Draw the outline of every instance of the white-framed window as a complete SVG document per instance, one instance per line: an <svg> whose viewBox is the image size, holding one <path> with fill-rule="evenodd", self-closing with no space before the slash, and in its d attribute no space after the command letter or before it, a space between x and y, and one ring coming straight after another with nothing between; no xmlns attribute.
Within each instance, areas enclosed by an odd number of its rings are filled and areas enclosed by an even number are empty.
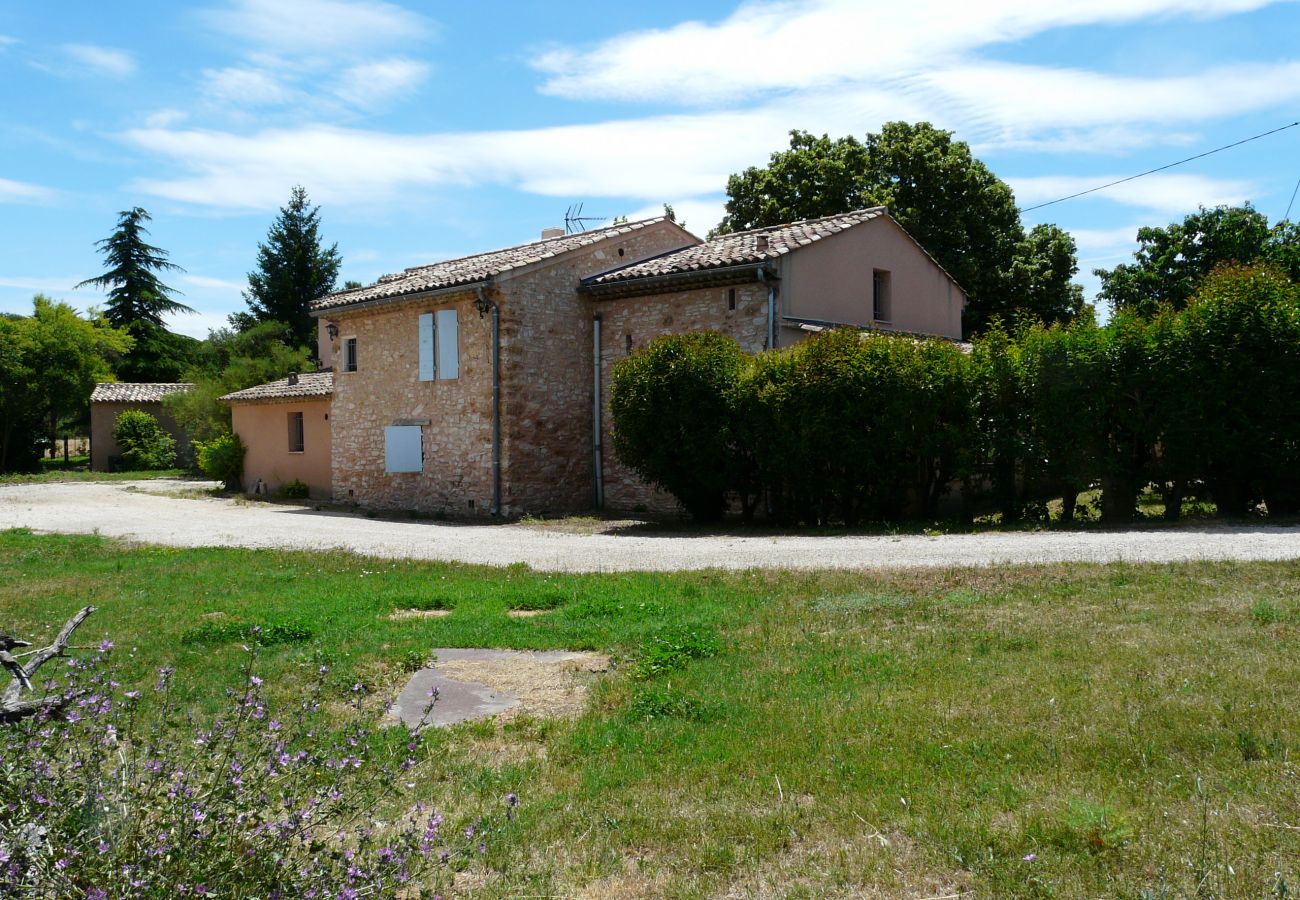
<svg viewBox="0 0 1300 900"><path fill-rule="evenodd" d="M344 372L356 372L358 369L358 358L357 337L345 337L342 342L342 367Z"/></svg>
<svg viewBox="0 0 1300 900"><path fill-rule="evenodd" d="M418 376L420 381L450 380L459 378L459 339L457 309L450 308L420 315L418 321Z"/></svg>
<svg viewBox="0 0 1300 900"><path fill-rule="evenodd" d="M877 269L872 272L872 289L873 317L875 321L888 323L892 321L891 277L889 271Z"/></svg>
<svg viewBox="0 0 1300 900"><path fill-rule="evenodd" d="M290 453L301 453L305 451L304 413L300 411L288 412L288 448Z"/></svg>
<svg viewBox="0 0 1300 900"><path fill-rule="evenodd" d="M423 428L418 425L391 425L384 428L385 444L385 471L389 473L400 473L421 472L423 468Z"/></svg>

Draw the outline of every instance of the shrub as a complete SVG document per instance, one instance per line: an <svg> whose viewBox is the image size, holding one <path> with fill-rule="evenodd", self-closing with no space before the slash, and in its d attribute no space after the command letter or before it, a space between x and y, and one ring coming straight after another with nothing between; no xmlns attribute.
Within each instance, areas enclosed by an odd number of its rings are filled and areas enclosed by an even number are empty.
<svg viewBox="0 0 1300 900"><path fill-rule="evenodd" d="M117 417L113 431L113 437L119 448L122 465L129 470L154 470L172 468L176 461L175 439L163 429L156 417L142 410L126 410Z"/></svg>
<svg viewBox="0 0 1300 900"><path fill-rule="evenodd" d="M195 446L199 468L208 477L225 482L229 489L237 489L242 472L244 456L246 449L238 435L233 433L226 433L218 436L209 441L197 442Z"/></svg>
<svg viewBox="0 0 1300 900"><path fill-rule="evenodd" d="M745 482L738 470L746 461L736 447L733 432L733 393L745 358L735 340L712 332L660 337L642 351L619 362L614 369L611 390L611 411L614 422L614 447L621 461L645 480L673 494L693 517L704 522L722 519L728 490Z"/></svg>
<svg viewBox="0 0 1300 900"><path fill-rule="evenodd" d="M262 646L304 643L313 639L314 633L309 627L297 622L287 621L256 625L239 622L206 622L183 633L181 639L182 644L213 646L242 640Z"/></svg>
<svg viewBox="0 0 1300 900"><path fill-rule="evenodd" d="M309 489L307 484L300 480L295 479L282 485L280 492L281 496L286 499L306 499L309 495Z"/></svg>
<svg viewBox="0 0 1300 900"><path fill-rule="evenodd" d="M364 688L355 686L352 721L339 726L322 711L328 704L325 666L290 709L275 710L264 694L250 653L241 685L230 691L230 707L214 721L195 724L184 703L172 697L170 670L161 670L153 692L119 688L106 653L73 663L68 676L48 688L75 697L62 716L32 717L0 730L0 895L48 898L215 896L228 897L419 897L451 882L451 871L483 853L482 839L498 825L492 819L444 830L442 816L420 803L401 804L398 786L414 779L426 754L420 737L401 726L380 732L374 714L361 713ZM507 819L516 800L509 795Z"/></svg>

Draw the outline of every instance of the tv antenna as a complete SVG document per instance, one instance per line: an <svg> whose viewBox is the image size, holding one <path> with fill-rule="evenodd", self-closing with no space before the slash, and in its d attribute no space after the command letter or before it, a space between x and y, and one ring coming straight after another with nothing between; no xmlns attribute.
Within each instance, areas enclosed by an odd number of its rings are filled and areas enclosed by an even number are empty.
<svg viewBox="0 0 1300 900"><path fill-rule="evenodd" d="M586 223L607 221L609 217L583 216L583 203L579 202L570 206L566 211L564 219L566 234L572 234L586 230Z"/></svg>

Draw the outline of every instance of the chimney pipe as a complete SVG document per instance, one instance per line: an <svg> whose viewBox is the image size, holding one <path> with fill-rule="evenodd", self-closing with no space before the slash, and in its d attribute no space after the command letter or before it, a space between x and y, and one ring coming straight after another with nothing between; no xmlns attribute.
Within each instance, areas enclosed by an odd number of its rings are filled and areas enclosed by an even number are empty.
<svg viewBox="0 0 1300 900"><path fill-rule="evenodd" d="M756 237L756 247L759 252L766 252L769 247L769 238L767 234L761 234Z"/></svg>
<svg viewBox="0 0 1300 900"><path fill-rule="evenodd" d="M289 374L287 380L287 384L291 386L299 384L299 373L293 372Z"/></svg>

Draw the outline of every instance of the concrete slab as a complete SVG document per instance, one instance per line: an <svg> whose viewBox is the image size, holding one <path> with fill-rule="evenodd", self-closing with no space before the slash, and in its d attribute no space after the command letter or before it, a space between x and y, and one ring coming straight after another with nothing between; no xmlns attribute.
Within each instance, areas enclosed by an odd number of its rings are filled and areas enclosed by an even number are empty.
<svg viewBox="0 0 1300 900"><path fill-rule="evenodd" d="M597 654L574 651L530 651L472 648L437 648L431 651L435 665L416 671L396 699L389 717L392 722L401 721L412 727L420 726L432 687L438 688L438 699L424 724L438 727L494 716L516 708L522 701L520 694L530 695L530 709L539 712L554 711L549 714L570 713L581 693L575 693L571 670L604 671L609 659ZM481 672L492 681L493 674L500 679L504 668L516 677L505 679L504 684L517 690L505 690L459 675L455 676L438 670L439 664L456 672ZM557 679L563 682L564 689L557 689Z"/></svg>

